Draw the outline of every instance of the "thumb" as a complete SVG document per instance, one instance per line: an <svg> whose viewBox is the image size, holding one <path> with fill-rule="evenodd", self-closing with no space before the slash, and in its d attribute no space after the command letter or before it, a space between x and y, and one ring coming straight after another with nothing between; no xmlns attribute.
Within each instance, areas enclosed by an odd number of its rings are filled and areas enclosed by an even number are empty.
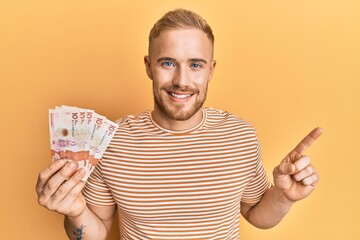
<svg viewBox="0 0 360 240"><path fill-rule="evenodd" d="M291 175L295 173L296 172L296 168L294 164L290 163L282 163L276 167L273 172L274 177L281 177L283 175Z"/></svg>

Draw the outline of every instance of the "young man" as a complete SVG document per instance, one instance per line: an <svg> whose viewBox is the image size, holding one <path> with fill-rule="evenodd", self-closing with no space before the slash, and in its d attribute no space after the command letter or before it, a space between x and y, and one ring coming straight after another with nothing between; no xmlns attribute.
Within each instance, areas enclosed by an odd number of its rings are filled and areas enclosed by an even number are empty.
<svg viewBox="0 0 360 240"><path fill-rule="evenodd" d="M322 132L321 128L316 128L297 145L281 162L273 171L274 185L272 186L263 168L258 140L252 126L240 118L224 111L202 107L206 97L208 84L213 75L216 63L213 57L214 36L210 27L198 14L181 9L166 13L154 26L149 35L149 54L144 59L147 74L153 82L154 109L135 116L131 115L119 120L120 126L101 162L97 166L84 188L85 183L80 181L84 174L82 169L77 170L74 164L59 160L40 172L36 189L39 197L39 203L49 209L65 215L65 229L70 239L105 239L112 223L115 211L117 209L122 239L238 239L240 213L252 224L260 228L269 228L278 224L295 202L308 196L314 189L319 179L317 172L303 153Z"/></svg>

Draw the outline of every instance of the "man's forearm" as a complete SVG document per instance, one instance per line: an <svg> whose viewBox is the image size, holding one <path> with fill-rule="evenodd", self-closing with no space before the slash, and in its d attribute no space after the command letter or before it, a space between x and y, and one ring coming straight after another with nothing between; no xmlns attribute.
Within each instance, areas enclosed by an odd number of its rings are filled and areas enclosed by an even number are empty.
<svg viewBox="0 0 360 240"><path fill-rule="evenodd" d="M64 222L64 226L68 237L72 240L99 240L106 239L107 234L108 230L100 219L87 207L86 210L79 216L75 218L65 217Z"/></svg>
<svg viewBox="0 0 360 240"><path fill-rule="evenodd" d="M272 187L266 191L261 200L261 201L247 211L244 216L251 224L259 228L267 229L272 227L278 224L287 213L290 209L294 202L287 199L282 194L276 187Z"/></svg>

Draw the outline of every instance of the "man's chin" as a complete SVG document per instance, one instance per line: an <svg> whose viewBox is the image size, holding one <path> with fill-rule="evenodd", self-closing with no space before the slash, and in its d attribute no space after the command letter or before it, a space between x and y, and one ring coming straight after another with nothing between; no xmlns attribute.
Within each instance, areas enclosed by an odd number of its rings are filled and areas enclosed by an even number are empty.
<svg viewBox="0 0 360 240"><path fill-rule="evenodd" d="M175 114L168 115L169 118L173 120L180 121L185 121L189 119L193 116L192 114L188 114L184 113L185 114L177 114L179 113Z"/></svg>
<svg viewBox="0 0 360 240"><path fill-rule="evenodd" d="M177 109L175 110L173 109L169 111L165 111L167 112L166 115L167 117L173 120L180 121L184 121L188 120L196 114L196 112L200 109L196 109L192 108L190 109Z"/></svg>
<svg viewBox="0 0 360 240"><path fill-rule="evenodd" d="M163 116L168 118L169 119L177 121L184 121L188 120L194 116L201 108L203 104L204 101L200 102L196 101L193 103L188 102L186 103L176 103L178 104L170 103L168 102L164 104L165 101L160 101L163 99L159 99L155 98L155 103L157 108L161 111Z"/></svg>

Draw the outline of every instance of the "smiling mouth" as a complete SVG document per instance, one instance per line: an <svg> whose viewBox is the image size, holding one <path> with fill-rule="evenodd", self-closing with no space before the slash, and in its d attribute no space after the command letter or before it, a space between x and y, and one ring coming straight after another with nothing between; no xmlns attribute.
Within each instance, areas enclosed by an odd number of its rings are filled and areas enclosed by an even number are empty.
<svg viewBox="0 0 360 240"><path fill-rule="evenodd" d="M179 94L172 92L167 92L169 95L175 98L180 99L185 99L190 97L194 95L195 94Z"/></svg>

